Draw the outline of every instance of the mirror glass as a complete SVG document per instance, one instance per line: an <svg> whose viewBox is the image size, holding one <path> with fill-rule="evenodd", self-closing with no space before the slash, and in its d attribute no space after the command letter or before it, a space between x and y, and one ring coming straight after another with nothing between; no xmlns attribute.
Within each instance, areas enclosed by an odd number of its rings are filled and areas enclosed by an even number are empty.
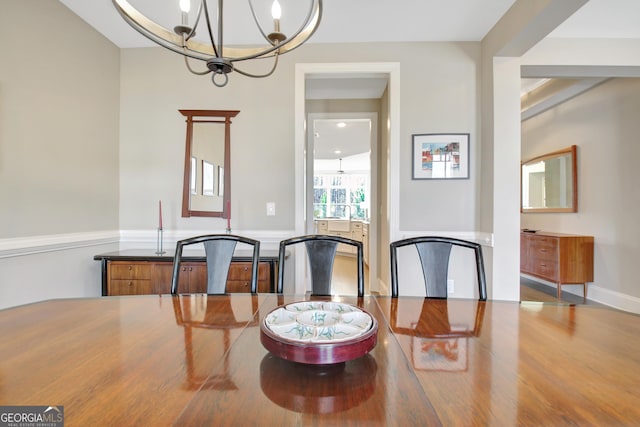
<svg viewBox="0 0 640 427"><path fill-rule="evenodd" d="M576 146L574 145L566 149L536 157L522 163L521 176L521 202L521 212L577 212L577 179Z"/></svg>
<svg viewBox="0 0 640 427"><path fill-rule="evenodd" d="M186 118L185 168L184 175L182 217L194 216L227 217L230 200L230 130L231 118L236 116L240 111L216 110L179 110Z"/></svg>

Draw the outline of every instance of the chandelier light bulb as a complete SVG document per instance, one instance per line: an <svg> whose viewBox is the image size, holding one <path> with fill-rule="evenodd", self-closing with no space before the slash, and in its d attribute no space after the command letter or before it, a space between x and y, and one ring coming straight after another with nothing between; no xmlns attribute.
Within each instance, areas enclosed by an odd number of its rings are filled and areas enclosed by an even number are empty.
<svg viewBox="0 0 640 427"><path fill-rule="evenodd" d="M278 20L281 19L281 13L282 13L280 4L279 4L278 0L274 0L271 10L272 16L274 20Z"/></svg>
<svg viewBox="0 0 640 427"><path fill-rule="evenodd" d="M180 8L183 13L189 13L190 11L190 0L180 0L179 3Z"/></svg>

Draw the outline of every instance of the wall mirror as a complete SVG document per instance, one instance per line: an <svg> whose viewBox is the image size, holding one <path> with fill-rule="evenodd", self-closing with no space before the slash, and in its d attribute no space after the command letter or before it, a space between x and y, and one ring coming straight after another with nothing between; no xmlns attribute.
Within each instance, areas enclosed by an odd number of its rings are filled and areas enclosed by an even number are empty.
<svg viewBox="0 0 640 427"><path fill-rule="evenodd" d="M228 214L231 196L230 191L230 131L231 119L237 115L240 111L216 110L179 110L182 115L186 117L186 136L182 212L182 217L198 216L227 218Z"/></svg>
<svg viewBox="0 0 640 427"><path fill-rule="evenodd" d="M521 212L577 212L578 201L577 196L577 171L576 146L574 145L569 148L547 154L522 162L521 169Z"/></svg>

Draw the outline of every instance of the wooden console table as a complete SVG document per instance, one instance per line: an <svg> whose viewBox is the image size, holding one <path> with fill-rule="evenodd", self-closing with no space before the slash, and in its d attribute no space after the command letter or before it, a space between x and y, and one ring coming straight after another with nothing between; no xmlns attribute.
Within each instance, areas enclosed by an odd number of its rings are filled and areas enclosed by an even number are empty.
<svg viewBox="0 0 640 427"><path fill-rule="evenodd" d="M594 248L594 236L574 235L539 231L535 232L526 232L522 231L521 238L520 272L555 283L557 287L557 298L561 299L561 286L565 284L583 284L584 298L587 298L587 282L593 282Z"/></svg>
<svg viewBox="0 0 640 427"><path fill-rule="evenodd" d="M95 255L94 260L101 261L102 285L102 296L149 294L170 294L173 265L173 253L158 255L154 254L153 250L126 250ZM206 263L204 252L190 255L186 251L181 266L180 289L190 293L206 293L207 280ZM231 293L242 292L250 292L251 266L251 254L238 251L233 258L229 271L227 285L227 291ZM278 258L278 251L261 251L258 275L258 293L274 292L275 277Z"/></svg>

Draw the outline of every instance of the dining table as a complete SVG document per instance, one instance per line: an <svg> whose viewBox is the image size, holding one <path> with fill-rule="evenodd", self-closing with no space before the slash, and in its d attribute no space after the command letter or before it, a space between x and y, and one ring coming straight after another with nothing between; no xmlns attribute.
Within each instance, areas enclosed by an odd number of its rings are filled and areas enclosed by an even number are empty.
<svg viewBox="0 0 640 427"><path fill-rule="evenodd" d="M640 424L640 316L601 306L571 304L375 296L323 296L266 294L204 294L124 296L50 300L0 310L0 407L39 405L64 408L64 425L68 426L359 425L437 426L462 425L590 425L609 426ZM377 329L372 348L347 360L312 363L288 360L283 353L269 351L263 342L266 318L279 309L307 301L344 304L369 315Z"/></svg>

